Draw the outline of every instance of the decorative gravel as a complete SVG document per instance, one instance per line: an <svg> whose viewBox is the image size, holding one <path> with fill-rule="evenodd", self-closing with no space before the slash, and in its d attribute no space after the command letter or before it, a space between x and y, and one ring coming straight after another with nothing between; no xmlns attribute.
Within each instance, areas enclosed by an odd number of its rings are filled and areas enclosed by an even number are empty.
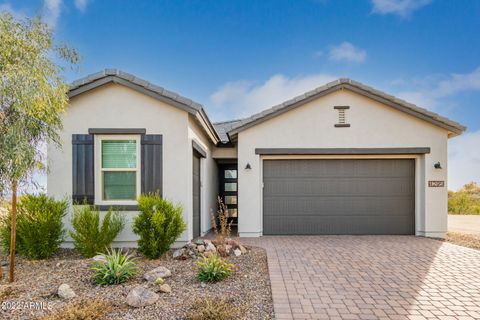
<svg viewBox="0 0 480 320"><path fill-rule="evenodd" d="M225 298L242 311L242 319L273 319L273 308L271 290L265 251L261 248L251 247L247 254L238 257L232 256L225 259L236 265L237 271L222 282L211 284L201 284L196 278L196 266L194 260L173 260L170 255L157 260L149 260L137 254L137 265L140 271L136 277L121 285L97 286L92 282L91 259L84 259L73 251L64 249L51 259L40 261L33 261L18 257L16 265L16 282L12 285L8 284L8 266L4 268L4 278L0 283L0 299L3 307L14 302L38 302L48 304L51 310L33 310L28 308L15 310L0 310L0 319L33 319L46 315L53 310L64 307L68 303L57 296L57 289L63 283L68 283L78 296L69 302L87 298L101 298L113 304L113 311L104 317L108 319L184 319L195 299L203 297L218 297ZM144 272L163 265L172 271L172 276L164 281L172 287L172 293L159 293L160 299L153 305L142 308L131 308L125 303L126 297L130 290L140 284L146 284L142 277Z"/></svg>

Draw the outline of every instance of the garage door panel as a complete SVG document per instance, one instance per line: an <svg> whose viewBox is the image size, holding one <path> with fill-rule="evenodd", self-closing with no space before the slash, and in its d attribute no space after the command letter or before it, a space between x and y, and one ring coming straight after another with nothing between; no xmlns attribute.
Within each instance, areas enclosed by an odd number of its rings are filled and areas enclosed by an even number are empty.
<svg viewBox="0 0 480 320"><path fill-rule="evenodd" d="M412 186L410 178L352 178L313 178L276 178L264 180L264 189L266 194L273 194L280 197L291 195L300 195L298 194L321 196L329 195L333 196L339 194L355 196L375 196L379 194L387 196L392 195L410 195L414 194L414 186Z"/></svg>
<svg viewBox="0 0 480 320"><path fill-rule="evenodd" d="M264 234L412 234L414 230L415 190L415 171L414 160L408 159L307 159L303 160L265 160L263 168L264 178L263 200Z"/></svg>
<svg viewBox="0 0 480 320"><path fill-rule="evenodd" d="M399 229L410 230L413 226L413 221L406 220L404 216L391 216L387 217L377 216L367 216L359 217L355 215L342 217L340 220L337 216L326 216L322 217L312 216L280 217L272 217L267 225L264 226L264 234L301 235L316 235L321 234L330 235L341 234L362 235L366 234L373 235L385 235L398 234ZM298 225L298 218L305 222ZM360 224L363 228L358 228Z"/></svg>
<svg viewBox="0 0 480 320"><path fill-rule="evenodd" d="M407 199L400 197L374 197L362 198L336 197L296 197L286 198L284 197L280 198L264 198L264 216L284 216L317 215L343 215L347 216L354 212L358 214L373 215L401 215L410 216L414 206L410 201L404 201Z"/></svg>

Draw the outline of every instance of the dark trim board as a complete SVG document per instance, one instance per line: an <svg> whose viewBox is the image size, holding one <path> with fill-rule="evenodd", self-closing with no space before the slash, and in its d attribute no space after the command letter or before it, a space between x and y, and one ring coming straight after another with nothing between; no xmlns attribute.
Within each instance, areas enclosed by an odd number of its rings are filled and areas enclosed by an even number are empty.
<svg viewBox="0 0 480 320"><path fill-rule="evenodd" d="M144 128L90 128L88 131L89 134L146 134L146 129Z"/></svg>
<svg viewBox="0 0 480 320"><path fill-rule="evenodd" d="M412 147L410 148L255 148L255 154L264 155L381 155L404 154L426 154L430 153L430 147Z"/></svg>

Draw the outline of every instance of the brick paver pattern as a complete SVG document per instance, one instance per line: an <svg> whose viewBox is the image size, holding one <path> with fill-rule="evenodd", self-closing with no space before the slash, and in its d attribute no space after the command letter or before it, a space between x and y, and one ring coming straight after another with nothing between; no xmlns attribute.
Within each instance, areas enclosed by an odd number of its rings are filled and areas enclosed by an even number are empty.
<svg viewBox="0 0 480 320"><path fill-rule="evenodd" d="M480 251L462 247L436 240L410 236L267 236L258 238L242 238L243 243L264 247L267 251L275 315L275 319L454 319L467 320L480 319Z"/></svg>

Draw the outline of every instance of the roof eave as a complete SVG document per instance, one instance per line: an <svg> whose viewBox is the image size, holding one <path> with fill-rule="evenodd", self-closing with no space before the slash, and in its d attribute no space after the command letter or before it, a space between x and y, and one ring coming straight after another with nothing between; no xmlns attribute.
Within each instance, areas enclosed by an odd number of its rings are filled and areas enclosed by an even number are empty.
<svg viewBox="0 0 480 320"><path fill-rule="evenodd" d="M247 129L270 119L276 116L286 112L310 102L337 90L347 89L375 100L399 110L443 128L449 131L449 137L451 132L454 136L459 135L465 131L466 127L445 118L446 121L442 121L428 115L430 114L441 117L426 110L424 113L420 112L420 108L407 102L386 94L349 79L339 79L316 89L271 108L270 112L264 111L256 115L257 117L228 131L227 134L231 140L236 140L239 132Z"/></svg>

